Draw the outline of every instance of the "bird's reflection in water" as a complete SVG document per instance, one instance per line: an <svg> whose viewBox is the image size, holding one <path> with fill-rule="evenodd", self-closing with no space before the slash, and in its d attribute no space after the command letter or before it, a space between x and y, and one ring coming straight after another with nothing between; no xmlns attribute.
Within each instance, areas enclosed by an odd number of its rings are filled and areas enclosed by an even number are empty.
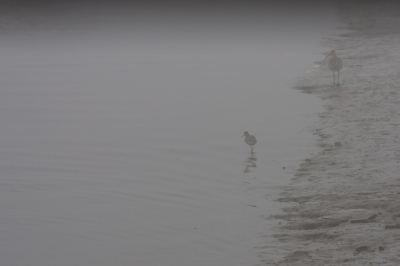
<svg viewBox="0 0 400 266"><path fill-rule="evenodd" d="M255 162L257 161L257 157L254 157L254 153L251 153L251 156L244 161L248 164L246 164L246 169L245 167L244 173L248 173L251 172L251 168L256 167L257 167L256 163Z"/></svg>

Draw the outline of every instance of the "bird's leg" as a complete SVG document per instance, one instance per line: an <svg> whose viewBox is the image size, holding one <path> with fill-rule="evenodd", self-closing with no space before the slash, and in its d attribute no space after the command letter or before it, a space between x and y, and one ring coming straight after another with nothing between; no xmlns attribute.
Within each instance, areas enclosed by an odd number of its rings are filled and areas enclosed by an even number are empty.
<svg viewBox="0 0 400 266"><path fill-rule="evenodd" d="M340 72L338 72L338 81L337 85L340 85L339 79L340 75Z"/></svg>
<svg viewBox="0 0 400 266"><path fill-rule="evenodd" d="M251 153L253 153L253 146L251 146Z"/></svg>
<svg viewBox="0 0 400 266"><path fill-rule="evenodd" d="M333 84L335 85L335 78L334 71L332 71L333 73L333 80L334 80Z"/></svg>

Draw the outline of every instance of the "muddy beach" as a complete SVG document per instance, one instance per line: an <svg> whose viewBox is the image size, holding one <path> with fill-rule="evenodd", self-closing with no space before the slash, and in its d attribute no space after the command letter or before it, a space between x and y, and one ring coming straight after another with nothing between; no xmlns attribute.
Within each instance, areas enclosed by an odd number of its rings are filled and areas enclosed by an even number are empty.
<svg viewBox="0 0 400 266"><path fill-rule="evenodd" d="M283 213L269 218L276 221L275 234L267 237L266 245L260 248L260 265L400 265L400 73L400 20L398 5L395 1L339 1L338 6L340 20L348 32L325 40L326 54L321 56L321 61L315 63L315 68L300 79L297 88L303 92L316 95L324 101L324 112L319 114L319 120L312 127L313 133L317 135L320 152L312 158L306 158L294 175L290 184L282 188L282 192L276 200L288 203ZM332 49L336 50L337 55L342 58L344 67L341 72L341 86L333 86L332 73L328 68L325 56Z"/></svg>

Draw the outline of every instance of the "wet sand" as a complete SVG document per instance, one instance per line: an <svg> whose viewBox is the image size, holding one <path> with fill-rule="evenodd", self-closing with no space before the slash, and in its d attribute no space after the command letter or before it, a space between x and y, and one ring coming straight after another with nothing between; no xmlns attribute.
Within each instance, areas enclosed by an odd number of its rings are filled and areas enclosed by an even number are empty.
<svg viewBox="0 0 400 266"><path fill-rule="evenodd" d="M400 94L400 20L398 14L398 5L386 1L381 3L373 2L339 1L340 18L348 30L346 34L326 39L326 54L321 54L321 61L316 63L315 68L299 80L298 88L303 92L316 95L325 101L325 111L319 114L319 120L313 126L313 131L319 138L316 144L320 147L320 151L316 156L306 159L299 167L290 184L282 188L282 194L275 200L288 203L283 213L269 218L276 222L276 233L272 236L266 236L265 246L260 247L260 265L400 265L400 246L398 242L400 238ZM341 72L341 86L333 86L332 73L324 59L331 49L335 49L338 56L342 58L344 66Z"/></svg>

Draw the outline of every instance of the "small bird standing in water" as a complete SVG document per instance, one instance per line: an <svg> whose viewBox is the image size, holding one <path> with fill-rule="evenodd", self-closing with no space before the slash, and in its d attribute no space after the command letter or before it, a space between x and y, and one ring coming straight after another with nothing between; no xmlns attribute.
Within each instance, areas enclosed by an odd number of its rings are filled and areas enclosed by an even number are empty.
<svg viewBox="0 0 400 266"><path fill-rule="evenodd" d="M255 137L255 136L249 134L248 131L245 131L243 136L241 137L245 136L245 139L244 140L246 144L250 145L251 149L251 153L253 153L253 147L257 142L256 138Z"/></svg>
<svg viewBox="0 0 400 266"><path fill-rule="evenodd" d="M335 77L334 72L338 72L338 81L337 85L341 85L339 83L340 70L342 69L343 65L341 58L337 57L336 54L335 50L332 50L326 57L325 59L330 56L332 56L331 57L328 62L328 66L329 68L333 73L333 77L334 83L332 84L336 85L335 82Z"/></svg>

